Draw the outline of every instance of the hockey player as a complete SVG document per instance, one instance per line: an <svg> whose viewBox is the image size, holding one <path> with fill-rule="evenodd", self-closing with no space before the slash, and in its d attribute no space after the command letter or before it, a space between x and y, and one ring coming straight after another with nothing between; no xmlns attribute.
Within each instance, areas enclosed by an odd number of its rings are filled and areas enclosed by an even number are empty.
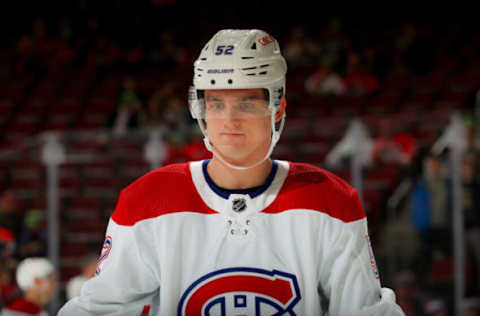
<svg viewBox="0 0 480 316"><path fill-rule="evenodd" d="M285 121L285 86L286 64L276 39L261 30L221 30L205 45L194 65L194 78L189 97L191 113L197 120L204 135L205 145L214 154L211 159L167 166L145 175L122 191L116 208L110 220L95 277L85 283L81 297L69 301L60 311L59 315L302 315L306 316L323 315L403 315L391 290L381 287L368 235L366 218L355 190L333 174L309 165L269 159L273 149L278 141Z"/></svg>
<svg viewBox="0 0 480 316"><path fill-rule="evenodd" d="M40 316L48 316L47 312L42 309L46 306L53 297L55 286L54 267L47 259L38 257L31 257L23 260L18 266L16 272L16 278L18 286L23 291L23 296L9 303L1 312L0 316L27 316L31 315Z"/></svg>

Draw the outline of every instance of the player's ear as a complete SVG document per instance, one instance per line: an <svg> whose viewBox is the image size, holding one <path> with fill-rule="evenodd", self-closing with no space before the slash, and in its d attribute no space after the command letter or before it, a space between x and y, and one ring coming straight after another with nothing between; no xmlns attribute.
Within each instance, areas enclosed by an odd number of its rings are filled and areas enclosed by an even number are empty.
<svg viewBox="0 0 480 316"><path fill-rule="evenodd" d="M275 116L275 122L278 123L280 121L284 114L286 109L287 102L285 97L282 97L280 107Z"/></svg>
<svg viewBox="0 0 480 316"><path fill-rule="evenodd" d="M34 280L34 286L42 286L44 282L44 280L42 278L38 277L37 276Z"/></svg>

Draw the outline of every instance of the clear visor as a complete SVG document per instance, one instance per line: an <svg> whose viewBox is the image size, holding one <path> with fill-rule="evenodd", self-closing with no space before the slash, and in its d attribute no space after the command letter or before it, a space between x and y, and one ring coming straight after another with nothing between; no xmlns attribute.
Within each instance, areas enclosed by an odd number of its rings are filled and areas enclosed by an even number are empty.
<svg viewBox="0 0 480 316"><path fill-rule="evenodd" d="M268 99L263 92L243 90L230 93L205 93L199 98L194 98L190 99L190 105L192 109L192 112L197 119L249 119L269 117L271 114L269 108L269 104Z"/></svg>

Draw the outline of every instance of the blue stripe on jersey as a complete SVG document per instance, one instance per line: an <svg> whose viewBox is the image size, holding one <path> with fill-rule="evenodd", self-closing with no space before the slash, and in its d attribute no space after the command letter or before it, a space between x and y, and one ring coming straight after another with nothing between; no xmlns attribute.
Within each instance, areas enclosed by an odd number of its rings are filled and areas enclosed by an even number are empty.
<svg viewBox="0 0 480 316"><path fill-rule="evenodd" d="M254 198L260 195L267 190L267 189L271 184L274 178L278 168L278 164L274 159L272 162L272 169L264 184L260 186L255 187L246 189L226 189L222 188L215 184L208 174L207 170L207 166L211 159L207 159L203 161L202 166L204 177L207 183L212 190L221 197L228 200L231 193L232 194L249 194L250 198Z"/></svg>

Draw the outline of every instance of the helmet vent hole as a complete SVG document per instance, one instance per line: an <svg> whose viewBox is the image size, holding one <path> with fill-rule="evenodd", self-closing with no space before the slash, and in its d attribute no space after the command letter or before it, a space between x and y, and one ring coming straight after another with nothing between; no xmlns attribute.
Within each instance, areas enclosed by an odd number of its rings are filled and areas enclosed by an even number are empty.
<svg viewBox="0 0 480 316"><path fill-rule="evenodd" d="M253 73L250 73L245 75L249 76L254 76L257 74Z"/></svg>
<svg viewBox="0 0 480 316"><path fill-rule="evenodd" d="M241 70L252 70L257 68L258 67L255 66L251 67L244 68Z"/></svg>
<svg viewBox="0 0 480 316"><path fill-rule="evenodd" d="M245 56L241 57L241 59L252 59L255 57L248 56Z"/></svg>
<svg viewBox="0 0 480 316"><path fill-rule="evenodd" d="M232 84L233 82L233 80L232 79L228 79L228 84Z"/></svg>
<svg viewBox="0 0 480 316"><path fill-rule="evenodd" d="M259 72L259 75L266 75L267 73L267 71L262 71L264 72Z"/></svg>
<svg viewBox="0 0 480 316"><path fill-rule="evenodd" d="M213 85L215 85L216 81L215 83L215 79L214 81L213 79L209 82Z"/></svg>
<svg viewBox="0 0 480 316"><path fill-rule="evenodd" d="M256 42L254 42L251 47L252 50L256 50L257 49Z"/></svg>
<svg viewBox="0 0 480 316"><path fill-rule="evenodd" d="M208 59L204 57L199 59L203 60L201 61L206 61Z"/></svg>

